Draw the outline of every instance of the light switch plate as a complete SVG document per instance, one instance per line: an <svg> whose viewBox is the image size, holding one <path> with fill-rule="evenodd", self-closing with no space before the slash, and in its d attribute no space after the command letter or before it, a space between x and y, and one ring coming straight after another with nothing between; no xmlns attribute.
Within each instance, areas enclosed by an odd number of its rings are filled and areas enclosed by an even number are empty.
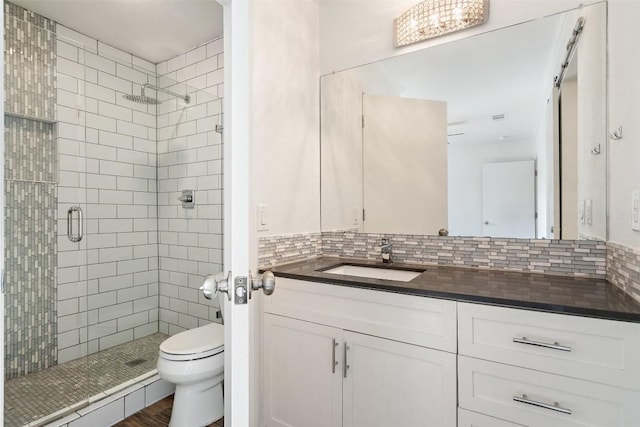
<svg viewBox="0 0 640 427"><path fill-rule="evenodd" d="M592 224L592 200L586 200L585 203L585 220L587 225L591 226Z"/></svg>
<svg viewBox="0 0 640 427"><path fill-rule="evenodd" d="M632 230L640 231L640 190L634 190L632 193Z"/></svg>
<svg viewBox="0 0 640 427"><path fill-rule="evenodd" d="M258 205L257 208L257 216L256 220L257 224L257 230L260 231L267 231L268 229L268 206L266 205Z"/></svg>

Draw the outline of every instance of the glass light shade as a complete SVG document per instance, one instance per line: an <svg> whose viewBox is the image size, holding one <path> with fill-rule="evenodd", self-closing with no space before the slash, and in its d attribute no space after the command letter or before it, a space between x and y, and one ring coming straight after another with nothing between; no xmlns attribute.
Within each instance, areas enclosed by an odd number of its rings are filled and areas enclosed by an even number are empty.
<svg viewBox="0 0 640 427"><path fill-rule="evenodd" d="M403 46L463 29L469 28L486 22L489 14L489 0L425 0L409 9L400 16L394 20L395 42L396 47Z"/></svg>

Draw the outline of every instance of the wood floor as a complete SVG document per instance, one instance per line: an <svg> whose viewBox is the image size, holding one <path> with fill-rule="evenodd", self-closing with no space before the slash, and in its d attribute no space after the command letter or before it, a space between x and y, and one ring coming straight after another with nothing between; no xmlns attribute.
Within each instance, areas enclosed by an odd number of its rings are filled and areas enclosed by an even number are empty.
<svg viewBox="0 0 640 427"><path fill-rule="evenodd" d="M158 402L127 418L114 426L115 427L167 427L169 424L173 402L173 395ZM206 427L224 427L224 420L222 418ZM188 427L192 426L184 426Z"/></svg>

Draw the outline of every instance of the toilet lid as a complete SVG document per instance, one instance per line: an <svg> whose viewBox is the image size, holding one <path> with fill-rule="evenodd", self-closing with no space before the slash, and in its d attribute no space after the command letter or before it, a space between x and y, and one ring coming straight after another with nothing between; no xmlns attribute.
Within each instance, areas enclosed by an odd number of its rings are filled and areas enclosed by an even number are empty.
<svg viewBox="0 0 640 427"><path fill-rule="evenodd" d="M189 355L205 353L210 353L218 348L222 351L224 344L224 326L216 323L212 323L207 325L178 333L162 342L160 346L160 351L166 354L181 355Z"/></svg>

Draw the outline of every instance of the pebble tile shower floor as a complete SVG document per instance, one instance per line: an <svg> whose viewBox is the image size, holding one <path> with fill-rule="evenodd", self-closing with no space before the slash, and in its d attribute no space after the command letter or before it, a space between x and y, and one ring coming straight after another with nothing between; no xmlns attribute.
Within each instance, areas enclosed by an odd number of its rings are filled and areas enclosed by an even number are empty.
<svg viewBox="0 0 640 427"><path fill-rule="evenodd" d="M169 336L157 333L134 341L119 345L83 358L61 364L51 368L14 379L5 382L5 427L19 427L87 399L89 397L105 391L146 373L156 368L159 344Z"/></svg>

